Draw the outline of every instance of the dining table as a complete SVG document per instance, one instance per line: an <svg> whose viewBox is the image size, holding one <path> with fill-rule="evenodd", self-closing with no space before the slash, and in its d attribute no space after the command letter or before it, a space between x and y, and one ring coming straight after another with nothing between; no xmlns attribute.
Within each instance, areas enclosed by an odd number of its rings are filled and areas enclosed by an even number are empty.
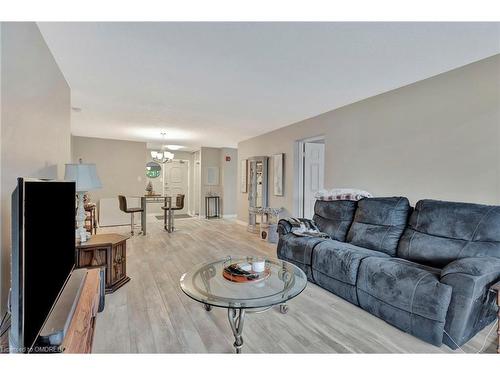
<svg viewBox="0 0 500 375"><path fill-rule="evenodd" d="M136 196L133 198L140 198L142 212L141 213L141 230L143 235L146 235L147 231L147 205L150 203L163 203L167 209L163 211L167 217L165 221L165 230L170 233L172 232L173 228L172 202L172 196L160 195L145 195L141 196Z"/></svg>

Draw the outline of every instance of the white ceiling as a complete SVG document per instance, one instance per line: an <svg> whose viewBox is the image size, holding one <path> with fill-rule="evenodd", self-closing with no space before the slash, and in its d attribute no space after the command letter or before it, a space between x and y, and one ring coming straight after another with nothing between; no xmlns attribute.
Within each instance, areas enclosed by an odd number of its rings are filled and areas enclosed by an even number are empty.
<svg viewBox="0 0 500 375"><path fill-rule="evenodd" d="M109 23L39 23L40 28L72 90L72 105L83 109L72 114L72 133L76 135L153 142L161 140L160 131L167 131L167 143L184 145L191 149L201 146L235 146L240 141L336 108L452 69L495 54L500 53L500 23Z"/></svg>

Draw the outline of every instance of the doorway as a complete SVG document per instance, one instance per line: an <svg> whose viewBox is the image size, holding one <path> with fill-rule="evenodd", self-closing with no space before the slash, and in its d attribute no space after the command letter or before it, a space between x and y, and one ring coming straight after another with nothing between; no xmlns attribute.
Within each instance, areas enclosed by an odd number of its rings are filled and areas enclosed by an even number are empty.
<svg viewBox="0 0 500 375"><path fill-rule="evenodd" d="M184 208L181 210L176 210L175 215L188 214L189 185L189 161L185 160L172 160L172 161L163 165L163 195L175 197L180 194L184 194ZM171 203L175 204L175 201Z"/></svg>
<svg viewBox="0 0 500 375"><path fill-rule="evenodd" d="M315 193L324 188L325 151L325 144L324 137L316 137L302 140L297 142L298 149L297 156L297 167L298 173L296 173L297 179L296 183L299 193L297 198L298 216L310 219L314 216Z"/></svg>

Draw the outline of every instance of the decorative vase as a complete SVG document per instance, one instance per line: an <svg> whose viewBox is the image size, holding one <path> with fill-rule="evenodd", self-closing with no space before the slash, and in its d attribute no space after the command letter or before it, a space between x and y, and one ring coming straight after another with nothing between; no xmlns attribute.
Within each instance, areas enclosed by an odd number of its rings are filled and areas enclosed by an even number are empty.
<svg viewBox="0 0 500 375"><path fill-rule="evenodd" d="M146 190L147 195L151 195L153 192L153 187L151 181L149 181L147 185L145 190Z"/></svg>

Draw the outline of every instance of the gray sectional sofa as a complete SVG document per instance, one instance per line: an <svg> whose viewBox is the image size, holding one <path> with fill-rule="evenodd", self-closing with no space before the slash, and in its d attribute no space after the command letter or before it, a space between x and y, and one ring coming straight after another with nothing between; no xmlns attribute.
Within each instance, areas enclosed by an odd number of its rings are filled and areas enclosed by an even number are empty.
<svg viewBox="0 0 500 375"><path fill-rule="evenodd" d="M400 329L438 347L443 343L454 349L466 342L487 325L495 320L497 310L493 293L488 288L500 278L500 206L492 206L431 200L421 200L412 209L407 198L401 197L379 198L366 198L359 201L316 201L313 221L321 231L327 233L331 238L300 237L293 234L291 225L285 220L280 220L278 227L280 237L277 249L277 256L300 267L311 281L371 313Z"/></svg>

